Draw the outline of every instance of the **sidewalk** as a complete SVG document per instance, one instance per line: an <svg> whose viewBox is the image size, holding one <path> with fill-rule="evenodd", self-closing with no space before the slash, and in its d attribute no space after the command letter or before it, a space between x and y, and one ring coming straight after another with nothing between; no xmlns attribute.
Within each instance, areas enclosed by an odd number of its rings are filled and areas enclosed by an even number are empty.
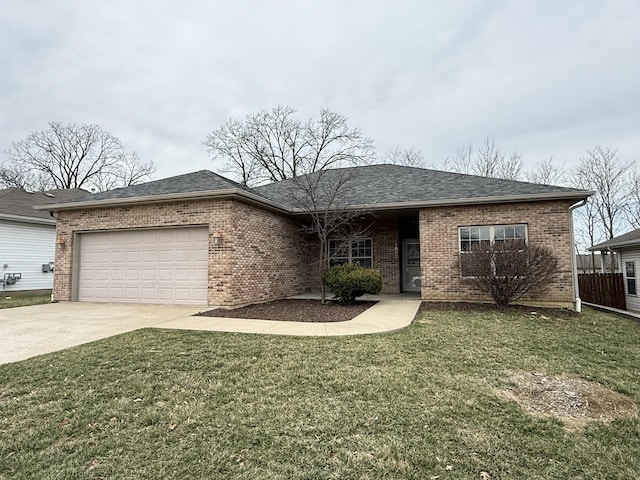
<svg viewBox="0 0 640 480"><path fill-rule="evenodd" d="M320 323L279 321L215 317L205 317L193 316L170 320L153 325L154 328L182 329L261 334L304 336L335 336L368 334L386 332L400 329L406 327L413 321L421 302L417 295L397 294L374 295L363 295L362 300L374 300L379 302L351 320L343 322L324 322ZM320 297L313 294L306 294L293 297L303 299Z"/></svg>

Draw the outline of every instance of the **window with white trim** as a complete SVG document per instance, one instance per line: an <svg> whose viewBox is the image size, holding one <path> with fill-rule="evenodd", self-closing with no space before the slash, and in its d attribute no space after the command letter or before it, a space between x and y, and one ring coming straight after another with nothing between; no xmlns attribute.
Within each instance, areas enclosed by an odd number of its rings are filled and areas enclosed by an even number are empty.
<svg viewBox="0 0 640 480"><path fill-rule="evenodd" d="M362 238L360 239L339 239L329 240L329 262L331 266L348 263L357 264L365 268L372 268L372 242L371 238Z"/></svg>
<svg viewBox="0 0 640 480"><path fill-rule="evenodd" d="M627 290L627 295L637 295L635 265L635 261L625 261L626 284Z"/></svg>
<svg viewBox="0 0 640 480"><path fill-rule="evenodd" d="M461 273L461 277L472 277L474 273L469 270L468 262L465 262L465 254L470 253L471 251L484 245L488 246L493 245L498 242L522 242L522 245L526 245L528 237L527 224L513 224L511 225L496 225L459 227L459 242Z"/></svg>

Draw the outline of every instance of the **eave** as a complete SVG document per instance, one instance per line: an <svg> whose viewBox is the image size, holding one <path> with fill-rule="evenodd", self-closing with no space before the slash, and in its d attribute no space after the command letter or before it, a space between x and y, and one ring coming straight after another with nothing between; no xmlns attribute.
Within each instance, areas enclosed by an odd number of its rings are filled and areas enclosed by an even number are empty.
<svg viewBox="0 0 640 480"><path fill-rule="evenodd" d="M226 189L192 192L165 194L123 198L116 198L42 205L33 207L38 210L55 211L74 210L92 208L102 208L128 206L146 204L175 202L193 200L237 198L242 199L251 203L258 204L266 208L284 213L289 213L285 208L280 205L265 198L242 189L231 188Z"/></svg>
<svg viewBox="0 0 640 480"><path fill-rule="evenodd" d="M37 224L42 225L49 225L56 226L56 220L52 218L53 219L48 219L35 217L31 217L16 215L4 214L0 214L0 220L4 220L21 223Z"/></svg>
<svg viewBox="0 0 640 480"><path fill-rule="evenodd" d="M285 214L304 215L309 213L301 209L289 208L256 194L237 188L168 194L123 198L116 198L44 205L35 207L37 210L54 211L74 210L92 208L101 208L194 200L236 198ZM356 210L375 211L412 209L449 206L461 206L506 203L515 203L558 200L582 200L595 193L590 191L572 191L570 192L555 192L536 194L495 196L487 197L442 199L407 202L397 202L351 205L344 207L336 207L335 210Z"/></svg>
<svg viewBox="0 0 640 480"><path fill-rule="evenodd" d="M369 211L394 210L428 208L450 206L464 206L494 204L507 203L518 203L540 201L567 200L582 200L587 198L595 192L590 191L581 191L577 192L554 192L541 194L514 195L485 197L442 199L425 201L380 203L372 204L351 205L340 209L347 210ZM308 212L297 209L291 212L295 214L304 214Z"/></svg>
<svg viewBox="0 0 640 480"><path fill-rule="evenodd" d="M636 239L634 240L630 240L619 242L612 243L604 245L604 244L597 245L587 248L588 251L598 251L611 250L615 250L630 246L636 246L640 247L640 239Z"/></svg>

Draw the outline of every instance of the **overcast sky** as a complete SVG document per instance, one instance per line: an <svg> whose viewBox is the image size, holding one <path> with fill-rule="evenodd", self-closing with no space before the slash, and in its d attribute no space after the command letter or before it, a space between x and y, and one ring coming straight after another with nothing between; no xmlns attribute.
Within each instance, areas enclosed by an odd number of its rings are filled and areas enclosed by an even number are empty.
<svg viewBox="0 0 640 480"><path fill-rule="evenodd" d="M137 1L34 1L3 4L0 18L0 153L35 130L45 129L49 121L98 123L146 160L156 162L156 179L205 168L216 170L201 141L224 120L278 105L293 106L305 120L326 108L346 116L350 124L374 139L379 152L396 145L421 150L428 164L438 165L462 143L480 144L487 135L505 150L521 152L527 165L553 156L557 163L574 163L587 150L598 144L619 148L620 158L640 160L640 2L633 0L394 1Z"/></svg>

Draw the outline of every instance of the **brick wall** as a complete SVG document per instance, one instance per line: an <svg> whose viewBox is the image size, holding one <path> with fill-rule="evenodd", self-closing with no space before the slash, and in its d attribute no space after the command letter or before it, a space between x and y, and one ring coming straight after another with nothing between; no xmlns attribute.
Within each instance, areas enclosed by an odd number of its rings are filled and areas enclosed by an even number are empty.
<svg viewBox="0 0 640 480"><path fill-rule="evenodd" d="M372 238L373 256L373 268L378 269L382 275L383 281L382 293L400 293L400 269L399 252L400 244L397 221L377 221L373 226Z"/></svg>
<svg viewBox="0 0 640 480"><path fill-rule="evenodd" d="M57 226L57 242L64 242L64 246L57 245L53 294L55 300L69 301L72 297L72 265L74 250L74 232L131 228L209 225L209 256L208 305L236 305L258 300L270 300L308 291L308 263L301 254L298 229L293 221L272 212L227 199L223 200L208 200L64 211L59 212ZM212 239L214 232L220 232L222 239L220 245L215 245Z"/></svg>
<svg viewBox="0 0 640 480"><path fill-rule="evenodd" d="M64 241L64 246L57 245L53 295L56 300L72 300L73 233L84 231L191 225L208 225L210 238L208 305L236 305L279 298L317 289L316 257L300 234L295 221L275 213L234 200L203 200L58 212L57 242ZM460 278L457 262L459 254L458 226L524 223L528 224L529 240L549 247L560 260L560 269L557 281L543 299L528 299L568 305L573 299L568 202L557 201L519 204L427 208L420 211L419 219L421 251L422 298L428 300L490 300L475 289L471 282ZM383 278L383 294L400 292L399 237L397 220L378 220L372 228L373 266L381 271ZM219 245L214 244L212 237L217 230L223 238Z"/></svg>
<svg viewBox="0 0 640 480"><path fill-rule="evenodd" d="M527 224L529 241L543 245L551 250L558 259L560 266L556 281L542 298L524 298L522 302L533 303L537 302L569 306L574 298L571 265L572 248L569 215L569 203L565 201L549 201L545 202L427 208L420 211L420 237L421 249L422 299L434 301L488 301L492 299L482 294L473 286L472 282L461 278L457 262L459 257L458 227L463 226L512 224Z"/></svg>
<svg viewBox="0 0 640 480"><path fill-rule="evenodd" d="M233 218L235 237L233 241L234 246L233 267L229 285L230 304L234 305L285 297L311 290L313 276L311 259L299 228L295 221L265 210L255 208L235 201L233 213Z"/></svg>
<svg viewBox="0 0 640 480"><path fill-rule="evenodd" d="M372 246L373 268L379 270L383 278L383 282L382 293L399 293L400 289L399 242L399 235L396 219L388 220L376 220L371 226L370 234L364 236L372 239ZM319 292L320 287L319 278L317 243L317 238L311 235L307 240L307 247L309 252L308 261L312 263L311 269L310 287L312 291ZM363 230L369 225L369 221L367 224L361 226ZM354 230L360 230L358 226Z"/></svg>

